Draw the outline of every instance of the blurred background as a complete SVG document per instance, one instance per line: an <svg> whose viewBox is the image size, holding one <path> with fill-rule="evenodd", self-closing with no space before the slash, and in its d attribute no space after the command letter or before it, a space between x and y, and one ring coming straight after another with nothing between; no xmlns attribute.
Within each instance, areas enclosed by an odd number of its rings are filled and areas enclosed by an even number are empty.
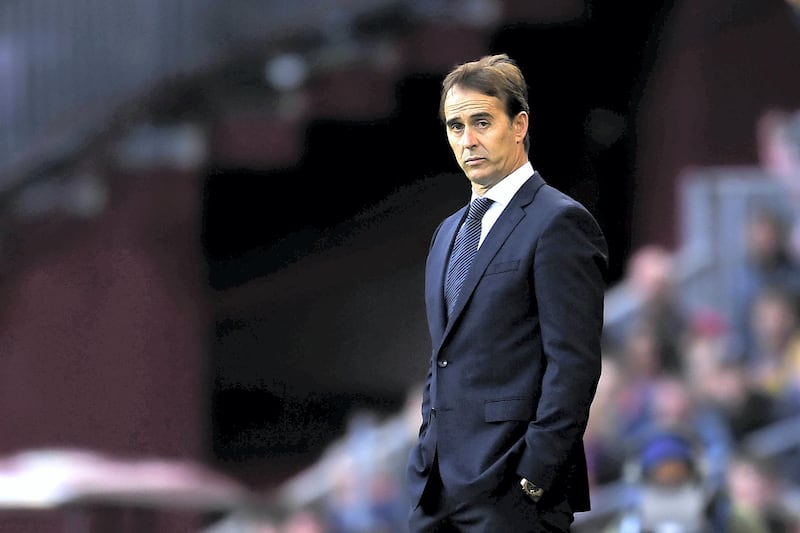
<svg viewBox="0 0 800 533"><path fill-rule="evenodd" d="M0 0L0 531L403 533L403 467L419 423L419 389L427 371L429 349L423 299L423 266L429 240L439 220L469 201L469 187L454 161L437 116L440 81L452 65L502 51L518 61L531 87L531 161L548 182L587 205L604 229L611 250L603 374L587 435L595 509L576 518L578 532L639 531L672 520L689 533L701 519L714 521L707 531L798 531L800 470L800 265L800 61L800 5L794 0L662 0L628 3L600 0L225 0ZM677 461L691 472L682 482L655 476L661 461ZM691 501L665 518L657 513L669 488ZM686 436L678 446L663 433Z"/></svg>

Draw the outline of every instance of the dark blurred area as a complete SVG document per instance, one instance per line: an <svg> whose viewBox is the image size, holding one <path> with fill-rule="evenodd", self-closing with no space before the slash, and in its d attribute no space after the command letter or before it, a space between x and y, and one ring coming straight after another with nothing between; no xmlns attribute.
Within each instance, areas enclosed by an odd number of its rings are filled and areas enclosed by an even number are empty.
<svg viewBox="0 0 800 533"><path fill-rule="evenodd" d="M610 243L607 351L608 382L620 373L628 412L600 393L589 437L597 439L597 523L588 517L578 525L597 532L630 501L603 489L625 480L627 457L604 453L637 448L617 435L645 437L637 384L665 402L731 394L728 384L699 392L688 387L701 377L752 371L761 330L751 331L750 312L762 296L761 273L749 269L748 219L755 207L793 199L796 167L783 176L764 154L770 118L783 133L800 104L800 28L797 3L790 0L605 1L441 0L278 2L200 0L75 2L52 0L5 0L0 9L0 365L0 531L261 531L400 532L389 518L379 526L342 511L359 472L380 470L384 496L392 491L414 419L416 386L425 378L429 349L423 302L423 262L437 222L469 200L468 182L458 172L437 115L441 78L454 64L505 51L519 63L531 87L531 161L549 183L583 202L597 217ZM387 433L374 463L363 458L329 467L331 450L373 450L376 427ZM709 351L710 330L726 341L715 371L685 354ZM765 444L732 464L767 477ZM776 442L751 432L765 427L737 419L735 442ZM786 423L794 403L781 403L770 422ZM790 294L799 274L787 266L781 291ZM694 403L679 415L682 423L705 410ZM645 346L663 341L655 362ZM324 525L317 518L336 515L338 522Z"/></svg>

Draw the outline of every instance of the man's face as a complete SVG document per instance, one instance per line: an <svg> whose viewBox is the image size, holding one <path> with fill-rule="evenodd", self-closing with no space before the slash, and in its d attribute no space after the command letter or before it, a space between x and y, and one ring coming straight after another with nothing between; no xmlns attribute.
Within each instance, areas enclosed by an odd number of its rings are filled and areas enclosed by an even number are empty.
<svg viewBox="0 0 800 533"><path fill-rule="evenodd" d="M511 121L506 114L502 102L496 97L488 96L476 91L455 86L446 95L444 109L447 135L450 146L459 165L477 192L485 191L526 162L527 158L523 142L528 126L528 114L522 111Z"/></svg>

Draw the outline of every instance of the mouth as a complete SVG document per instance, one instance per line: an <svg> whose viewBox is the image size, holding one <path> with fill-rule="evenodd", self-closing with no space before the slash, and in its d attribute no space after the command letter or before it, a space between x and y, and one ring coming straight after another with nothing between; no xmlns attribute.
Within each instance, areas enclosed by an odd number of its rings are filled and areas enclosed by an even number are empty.
<svg viewBox="0 0 800 533"><path fill-rule="evenodd" d="M464 164L468 166L475 166L485 161L485 159L480 157L471 157L464 160Z"/></svg>

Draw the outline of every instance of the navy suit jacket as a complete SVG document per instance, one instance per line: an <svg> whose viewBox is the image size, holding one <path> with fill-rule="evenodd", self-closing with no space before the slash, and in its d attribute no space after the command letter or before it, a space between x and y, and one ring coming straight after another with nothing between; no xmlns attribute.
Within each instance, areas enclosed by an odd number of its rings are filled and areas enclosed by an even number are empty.
<svg viewBox="0 0 800 533"><path fill-rule="evenodd" d="M414 505L419 503L436 455L442 482L453 497L463 501L505 490L524 476L547 491L541 503L568 499L574 512L590 509L589 486L583 437L601 369L601 335L608 248L600 227L584 206L545 183L537 172L521 187L495 223L479 249L449 321L442 293L445 273L455 234L466 214L467 205L444 220L434 232L426 264L425 299L432 346L431 363L424 389L419 440L410 452L408 467L409 490Z"/></svg>

